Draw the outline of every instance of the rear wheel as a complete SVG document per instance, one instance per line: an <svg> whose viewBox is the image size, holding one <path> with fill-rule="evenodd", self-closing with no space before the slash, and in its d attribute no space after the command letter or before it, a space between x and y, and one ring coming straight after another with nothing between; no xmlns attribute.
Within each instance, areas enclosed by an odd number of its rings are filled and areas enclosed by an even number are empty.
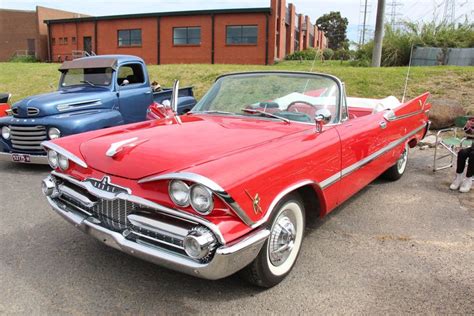
<svg viewBox="0 0 474 316"><path fill-rule="evenodd" d="M404 150L399 158L395 164L386 171L383 175L384 178L391 181L395 181L401 178L403 175L406 169L408 160L408 153L409 149L408 142L405 146Z"/></svg>
<svg viewBox="0 0 474 316"><path fill-rule="evenodd" d="M290 195L285 198L277 205L275 214L269 222L270 235L261 250L256 259L240 273L243 277L251 283L259 286L268 288L276 285L282 281L291 271L296 261L299 254L303 238L305 223L305 212L303 204L298 195Z"/></svg>

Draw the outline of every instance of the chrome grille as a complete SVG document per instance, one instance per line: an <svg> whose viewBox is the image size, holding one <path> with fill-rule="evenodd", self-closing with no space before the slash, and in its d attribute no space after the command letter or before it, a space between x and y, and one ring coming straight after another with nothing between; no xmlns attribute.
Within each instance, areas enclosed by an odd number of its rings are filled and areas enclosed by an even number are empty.
<svg viewBox="0 0 474 316"><path fill-rule="evenodd" d="M15 126L11 125L13 126L9 126L11 131L11 136L12 146L14 149L27 150L37 151L42 150L41 143L47 139L47 134L46 127L42 126Z"/></svg>
<svg viewBox="0 0 474 316"><path fill-rule="evenodd" d="M37 108L32 107L28 107L27 110L27 115L30 116L35 116L39 114L39 109Z"/></svg>
<svg viewBox="0 0 474 316"><path fill-rule="evenodd" d="M131 213L137 210L140 207L136 204L123 200L115 200L111 201L105 200L99 200L98 204L95 205L91 210L92 212L103 224L105 226L112 230L121 232L129 227L127 216Z"/></svg>

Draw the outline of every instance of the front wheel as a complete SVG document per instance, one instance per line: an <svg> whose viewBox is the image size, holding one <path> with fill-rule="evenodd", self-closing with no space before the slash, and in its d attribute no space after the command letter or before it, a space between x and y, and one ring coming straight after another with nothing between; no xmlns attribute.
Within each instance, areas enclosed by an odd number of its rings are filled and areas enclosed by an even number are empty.
<svg viewBox="0 0 474 316"><path fill-rule="evenodd" d="M384 178L391 181L395 181L401 178L403 175L406 169L408 160L408 153L409 149L408 144L406 144L404 150L401 155L397 161L397 163L387 170L383 175Z"/></svg>
<svg viewBox="0 0 474 316"><path fill-rule="evenodd" d="M251 283L259 286L268 288L276 285L282 281L291 271L298 257L303 239L305 223L305 212L303 204L298 195L290 195L285 198L277 205L275 214L269 222L270 235L261 250L256 259L240 273L243 277Z"/></svg>

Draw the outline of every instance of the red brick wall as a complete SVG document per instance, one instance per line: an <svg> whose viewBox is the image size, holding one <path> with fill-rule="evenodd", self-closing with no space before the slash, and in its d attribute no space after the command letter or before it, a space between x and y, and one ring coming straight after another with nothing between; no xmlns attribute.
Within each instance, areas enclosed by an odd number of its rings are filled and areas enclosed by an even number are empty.
<svg viewBox="0 0 474 316"><path fill-rule="evenodd" d="M72 51L77 49L75 44L72 43L72 37L76 37L77 42L77 38L76 23L65 23L63 24L55 24L51 25L51 59L57 62L72 59ZM67 37L67 44L61 44L60 39ZM53 42L53 37L54 39L54 45Z"/></svg>
<svg viewBox="0 0 474 316"><path fill-rule="evenodd" d="M290 20L286 32L286 52L288 55L294 53L295 50L294 43L295 38L294 37L296 24L299 22L295 19L296 9L295 7L291 2L288 7Z"/></svg>
<svg viewBox="0 0 474 316"><path fill-rule="evenodd" d="M179 17L162 17L160 25L160 63L165 64L194 63L211 63L212 45L212 17L209 15L203 15L201 16ZM173 45L173 27L192 27L197 26L201 27L201 45L181 45L177 46Z"/></svg>
<svg viewBox="0 0 474 316"><path fill-rule="evenodd" d="M157 18L138 18L136 19L128 19L102 20L97 22L97 47L95 52L102 55L107 54L127 54L139 56L144 59L146 63L157 64ZM123 30L125 29L141 29L142 37L142 45L139 47L118 47L118 30Z"/></svg>
<svg viewBox="0 0 474 316"><path fill-rule="evenodd" d="M265 14L223 14L215 16L215 63L228 64L265 64L266 26L266 18ZM226 45L226 25L258 25L258 40L257 45ZM268 53L269 55L268 62L273 63L274 39L269 42ZM270 36L270 39L275 38Z"/></svg>

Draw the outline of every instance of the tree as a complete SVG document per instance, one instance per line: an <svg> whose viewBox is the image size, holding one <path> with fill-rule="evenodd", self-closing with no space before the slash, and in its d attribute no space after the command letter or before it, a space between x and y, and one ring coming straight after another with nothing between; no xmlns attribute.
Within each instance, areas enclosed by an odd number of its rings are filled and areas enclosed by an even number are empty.
<svg viewBox="0 0 474 316"><path fill-rule="evenodd" d="M348 47L348 41L346 35L347 33L348 19L342 17L339 11L336 12L332 11L331 12L320 17L316 22L317 26L324 32L328 40L328 47L334 50L337 50L346 46Z"/></svg>

